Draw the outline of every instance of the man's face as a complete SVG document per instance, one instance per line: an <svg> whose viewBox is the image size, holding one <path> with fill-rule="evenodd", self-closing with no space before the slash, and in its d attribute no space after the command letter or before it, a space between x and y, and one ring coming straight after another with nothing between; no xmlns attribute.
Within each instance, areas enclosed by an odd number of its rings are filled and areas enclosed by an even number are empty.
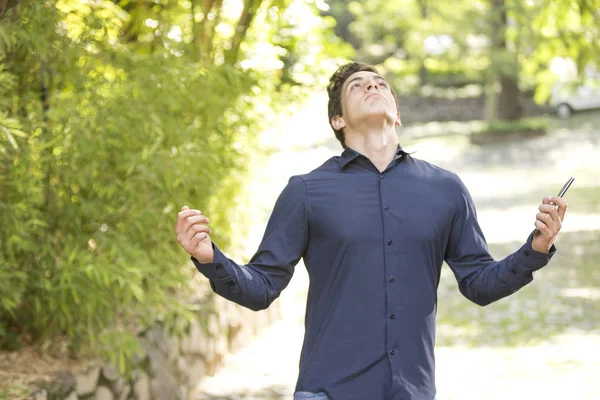
<svg viewBox="0 0 600 400"><path fill-rule="evenodd" d="M373 119L376 123L382 119L387 119L392 123L400 126L400 116L397 110L396 102L389 85L386 80L374 72L366 71L361 71L351 75L344 83L341 96L342 110L342 117L333 117L341 127L335 129L340 129L347 126L355 126L359 124L363 124L367 119Z"/></svg>

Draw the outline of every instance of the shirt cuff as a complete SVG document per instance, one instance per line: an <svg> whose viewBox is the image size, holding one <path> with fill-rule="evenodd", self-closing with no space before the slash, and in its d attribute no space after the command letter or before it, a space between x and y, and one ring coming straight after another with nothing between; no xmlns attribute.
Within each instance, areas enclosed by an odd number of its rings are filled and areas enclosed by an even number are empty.
<svg viewBox="0 0 600 400"><path fill-rule="evenodd" d="M538 270L547 265L555 253L557 249L553 243L548 253L544 253L537 251L532 248L533 233L529 235L526 243L523 245L519 251L519 255L521 259L520 264L524 265L528 269L533 271Z"/></svg>
<svg viewBox="0 0 600 400"><path fill-rule="evenodd" d="M220 282L228 280L230 277L227 271L226 267L228 260L226 256L219 250L217 246L213 242L212 246L213 246L214 255L213 262L209 263L201 263L196 259L192 255L191 259L198 271L211 281Z"/></svg>

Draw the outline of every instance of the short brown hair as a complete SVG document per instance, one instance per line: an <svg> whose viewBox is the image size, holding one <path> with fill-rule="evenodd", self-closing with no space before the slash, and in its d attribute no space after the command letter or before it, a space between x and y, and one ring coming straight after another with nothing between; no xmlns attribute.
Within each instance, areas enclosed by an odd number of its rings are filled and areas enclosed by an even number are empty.
<svg viewBox="0 0 600 400"><path fill-rule="evenodd" d="M373 72L379 75L379 72L372 66L367 64L356 62L352 62L341 66L337 70L330 78L327 90L329 98L328 105L328 112L329 122L334 132L336 137L343 146L345 143L345 138L342 130L337 130L333 127L332 122L333 117L342 115L342 109L341 96L344 82L352 75L355 73L363 71ZM395 92L390 85L390 89L395 99L396 97Z"/></svg>

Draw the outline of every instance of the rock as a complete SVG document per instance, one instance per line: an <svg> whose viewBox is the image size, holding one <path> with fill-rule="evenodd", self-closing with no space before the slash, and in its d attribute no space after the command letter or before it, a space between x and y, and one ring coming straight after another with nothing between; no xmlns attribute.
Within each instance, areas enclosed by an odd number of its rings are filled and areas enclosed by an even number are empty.
<svg viewBox="0 0 600 400"><path fill-rule="evenodd" d="M95 400L113 400L114 396L110 389L104 386L99 386L96 391L95 396Z"/></svg>
<svg viewBox="0 0 600 400"><path fill-rule="evenodd" d="M125 385L122 390L119 396L119 400L127 400L129 395L131 391L131 386L129 385Z"/></svg>
<svg viewBox="0 0 600 400"><path fill-rule="evenodd" d="M151 329L146 332L142 341L142 343L148 353L148 349L152 349L156 352L164 353L168 353L169 350L165 334L162 325L159 325Z"/></svg>
<svg viewBox="0 0 600 400"><path fill-rule="evenodd" d="M196 359L192 365L187 372L187 382L188 386L192 387L196 387L201 378L206 375L206 367L204 361L200 359Z"/></svg>
<svg viewBox="0 0 600 400"><path fill-rule="evenodd" d="M111 389L116 396L120 395L123 390L125 386L125 381L123 377L119 377L116 381L111 384Z"/></svg>
<svg viewBox="0 0 600 400"><path fill-rule="evenodd" d="M137 400L150 400L150 382L148 377L145 373L140 373L138 378L135 383L133 388L134 394Z"/></svg>
<svg viewBox="0 0 600 400"><path fill-rule="evenodd" d="M102 374L108 381L112 382L116 381L119 377L119 373L116 368L115 368L111 365L104 365L102 369Z"/></svg>
<svg viewBox="0 0 600 400"><path fill-rule="evenodd" d="M78 400L78 397L76 391L72 391L68 396L68 397L65 398L65 400Z"/></svg>
<svg viewBox="0 0 600 400"><path fill-rule="evenodd" d="M222 331L225 330L230 323L230 316L233 313L228 312L227 313L223 312L224 313L220 313L217 315L218 321L218 323L221 328ZM235 317L235 312L233 314Z"/></svg>
<svg viewBox="0 0 600 400"><path fill-rule="evenodd" d="M224 335L219 335L215 340L216 346L215 347L216 352L223 355L227 354L228 348L228 340L226 336Z"/></svg>
<svg viewBox="0 0 600 400"><path fill-rule="evenodd" d="M164 332L161 325L159 323L159 325L147 331L145 335L144 335L148 342L152 344L161 344L164 342L165 338Z"/></svg>
<svg viewBox="0 0 600 400"><path fill-rule="evenodd" d="M211 358L207 359L206 362L206 370L208 375L214 375L221 364L223 360L223 356L215 353L210 353L212 354Z"/></svg>
<svg viewBox="0 0 600 400"><path fill-rule="evenodd" d="M164 368L157 372L155 376L151 383L151 390L153 399L162 400L167 400L180 399L181 397L179 387L177 383L173 377L169 373L169 368Z"/></svg>
<svg viewBox="0 0 600 400"><path fill-rule="evenodd" d="M217 316L213 314L210 314L208 320L208 331L211 335L215 336L219 335L220 331L219 321Z"/></svg>
<svg viewBox="0 0 600 400"><path fill-rule="evenodd" d="M178 373L180 376L184 376L187 374L189 366L187 360L188 359L184 356L179 356L181 357L178 357L176 362L176 366Z"/></svg>
<svg viewBox="0 0 600 400"><path fill-rule="evenodd" d="M214 357L217 352L216 349L216 339L213 337L209 337L208 339L207 337L206 357L209 358Z"/></svg>
<svg viewBox="0 0 600 400"><path fill-rule="evenodd" d="M53 394L59 397L64 397L76 390L76 378L69 372L62 371L58 373L57 379L59 383L58 387L57 387Z"/></svg>
<svg viewBox="0 0 600 400"><path fill-rule="evenodd" d="M46 390L41 390L33 393L32 396L34 400L47 400L47 394Z"/></svg>
<svg viewBox="0 0 600 400"><path fill-rule="evenodd" d="M193 398L190 396L190 392L188 387L186 386L181 386L181 399L188 399Z"/></svg>
<svg viewBox="0 0 600 400"><path fill-rule="evenodd" d="M159 373L159 372L167 367L166 358L164 354L158 350L152 347L149 347L145 350L149 360L150 374L155 375Z"/></svg>
<svg viewBox="0 0 600 400"><path fill-rule="evenodd" d="M189 354L189 349L191 342L189 333L188 335L184 336L181 341L181 347L180 349L183 354ZM191 333L191 329L190 327L190 331Z"/></svg>
<svg viewBox="0 0 600 400"><path fill-rule="evenodd" d="M186 354L204 355L207 354L208 348L208 339L206 334L201 326L199 322L193 322L191 325L188 337L185 340L184 338L185 348L181 350Z"/></svg>
<svg viewBox="0 0 600 400"><path fill-rule="evenodd" d="M98 383L101 367L93 367L84 373L77 374L75 378L76 380L77 396L85 396L94 393Z"/></svg>
<svg viewBox="0 0 600 400"><path fill-rule="evenodd" d="M35 387L41 390L45 390L47 393L47 397L52 399L56 398L63 399L71 392L76 389L76 379L70 372L66 371L62 371L52 374L52 379L49 381L36 382Z"/></svg>
<svg viewBox="0 0 600 400"><path fill-rule="evenodd" d="M143 347L143 337L141 340L142 344L142 348L138 351L137 351L132 354L131 361L133 365L140 365L144 363L146 359L146 354Z"/></svg>
<svg viewBox="0 0 600 400"><path fill-rule="evenodd" d="M167 338L166 343L168 349L167 353L167 357L168 361L172 362L176 360L179 355L179 349L180 345L179 340L177 337L171 337Z"/></svg>

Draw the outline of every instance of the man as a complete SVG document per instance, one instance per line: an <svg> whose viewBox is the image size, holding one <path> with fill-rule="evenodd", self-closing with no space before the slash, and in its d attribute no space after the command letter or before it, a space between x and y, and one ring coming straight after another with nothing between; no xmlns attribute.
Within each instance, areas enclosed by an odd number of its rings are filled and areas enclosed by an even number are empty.
<svg viewBox="0 0 600 400"><path fill-rule="evenodd" d="M482 306L509 295L533 280L533 272L547 264L555 251L553 241L560 230L567 206L560 197L544 197L535 221L536 230L517 251L501 261L493 261L477 221L474 204L466 188L457 175L406 154L399 145L395 125L401 125L394 92L374 68L357 62L341 66L331 78L328 89L330 124L344 148L343 152L308 174L292 177L278 199L258 250L248 264L240 265L229 259L211 242L207 218L199 211L183 207L176 224L177 240L191 256L198 270L209 279L212 289L221 296L254 310L267 308L289 283L296 263L303 257L310 279L305 322L305 332L295 399L370 400L430 400L435 398L434 367L434 350L437 291L442 263L446 261L455 275L464 296Z"/></svg>

